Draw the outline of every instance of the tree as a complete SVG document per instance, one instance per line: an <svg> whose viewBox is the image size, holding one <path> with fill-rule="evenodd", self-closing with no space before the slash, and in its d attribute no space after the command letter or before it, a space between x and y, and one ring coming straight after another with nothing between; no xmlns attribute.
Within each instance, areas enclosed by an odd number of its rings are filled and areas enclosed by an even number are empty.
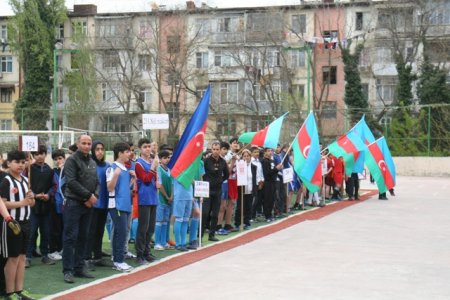
<svg viewBox="0 0 450 300"><path fill-rule="evenodd" d="M15 107L14 114L16 122L20 124L20 128L30 130L43 130L50 116L48 112L51 106L50 95L52 88L52 81L50 80L53 70L53 52L55 39L54 38L55 28L67 18L66 11L63 0L10 0L11 6L15 15L11 19L8 29L11 38L10 45L14 52L18 54L20 65L23 67L25 82L22 93Z"/></svg>
<svg viewBox="0 0 450 300"><path fill-rule="evenodd" d="M85 128L93 115L92 112L95 111L95 102L97 91L97 84L95 67L95 57L87 38L79 23L74 23L72 33L72 42L76 49L71 49L71 69L67 71L63 70L61 82L68 89L69 101L64 108L66 112L67 121L70 127L79 128Z"/></svg>

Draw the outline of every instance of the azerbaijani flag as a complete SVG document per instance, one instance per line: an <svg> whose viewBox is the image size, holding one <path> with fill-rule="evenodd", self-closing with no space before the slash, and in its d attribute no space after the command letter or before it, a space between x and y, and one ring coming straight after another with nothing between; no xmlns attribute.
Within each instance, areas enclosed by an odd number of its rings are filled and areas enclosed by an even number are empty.
<svg viewBox="0 0 450 300"><path fill-rule="evenodd" d="M300 177L307 188L311 192L317 192L320 188L322 184L321 156L318 132L313 112L310 112L307 118L303 124L293 142L292 148L294 155L294 168L296 172Z"/></svg>
<svg viewBox="0 0 450 300"><path fill-rule="evenodd" d="M186 188L190 186L198 172L200 165L203 151L205 130L206 130L210 99L210 87L209 85L204 95L187 125L179 142L178 143L170 160L168 166L171 171L171 175L175 178Z"/></svg>
<svg viewBox="0 0 450 300"><path fill-rule="evenodd" d="M334 142L327 147L330 153L337 157L344 157L345 167L345 173L348 177L352 173L354 166L355 162L357 159L360 152L366 149L366 146L358 135L352 129L346 134L340 137Z"/></svg>
<svg viewBox="0 0 450 300"><path fill-rule="evenodd" d="M360 137L364 144L368 145L369 144L374 142L375 138L373 134L365 121L365 115L363 115L360 121L354 126L353 131ZM357 154L355 154L355 159L354 166L352 171L356 173L360 173L363 172L364 168L365 154L366 151L362 151Z"/></svg>
<svg viewBox="0 0 450 300"><path fill-rule="evenodd" d="M368 145L368 150L366 155L365 162L376 183L379 190L379 193L383 193L390 189L394 187L396 182L396 171L394 163L390 152L384 136L374 142Z"/></svg>
<svg viewBox="0 0 450 300"><path fill-rule="evenodd" d="M278 143L282 124L284 119L288 112L287 112L275 120L263 129L257 132L248 132L243 134L239 136L238 141L243 143L275 149Z"/></svg>

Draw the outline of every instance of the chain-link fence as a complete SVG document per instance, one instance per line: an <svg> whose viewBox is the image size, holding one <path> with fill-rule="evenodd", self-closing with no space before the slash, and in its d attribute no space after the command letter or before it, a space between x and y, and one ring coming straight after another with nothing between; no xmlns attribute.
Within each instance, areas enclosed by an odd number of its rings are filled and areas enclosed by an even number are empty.
<svg viewBox="0 0 450 300"><path fill-rule="evenodd" d="M366 111L345 109L314 111L321 141L325 146L332 142L336 137L346 133L359 119L362 114L366 114L366 121L376 137L385 136L391 149L392 154L396 156L445 156L450 155L450 105L443 105L373 108ZM134 112L122 113L115 111L63 111L59 110L57 114L57 129L75 131L76 136L87 131L95 140L101 140L105 145L107 150L111 150L114 143L121 141L132 142L136 144L139 138L144 137L174 146L181 135L192 113L188 111L169 112L169 116L171 128L167 130L142 130L142 112ZM209 115L206 139L208 143L214 140L228 140L245 132L260 130L283 113L275 114L266 113L257 114L225 109L216 109L217 113ZM295 136L307 115L308 111L291 111L284 121L280 140L280 144L289 144ZM0 111L0 120L12 115L12 111ZM22 110L21 120L26 114ZM145 113L159 113L157 112L145 111ZM47 110L43 115L49 115ZM52 125L49 120L48 127Z"/></svg>

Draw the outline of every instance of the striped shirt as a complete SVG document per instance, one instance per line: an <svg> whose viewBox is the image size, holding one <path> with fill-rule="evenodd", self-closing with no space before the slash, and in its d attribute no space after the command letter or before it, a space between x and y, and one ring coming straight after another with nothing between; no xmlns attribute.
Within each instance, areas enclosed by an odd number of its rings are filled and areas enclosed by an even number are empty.
<svg viewBox="0 0 450 300"><path fill-rule="evenodd" d="M17 202L21 201L25 198L28 191L28 179L21 175L22 180L18 180L12 176L8 174L3 180L0 187L0 193L1 197L6 199L6 201ZM8 209L8 211L13 218L18 221L27 221L30 217L30 205L12 209Z"/></svg>

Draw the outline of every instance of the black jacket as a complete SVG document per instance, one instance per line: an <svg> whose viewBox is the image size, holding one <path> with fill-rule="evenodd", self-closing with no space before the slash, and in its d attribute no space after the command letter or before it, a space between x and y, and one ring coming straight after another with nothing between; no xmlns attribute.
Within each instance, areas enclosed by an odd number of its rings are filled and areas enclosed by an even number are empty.
<svg viewBox="0 0 450 300"><path fill-rule="evenodd" d="M53 169L45 163L42 165L33 164L30 166L31 180L31 189L35 195L42 193L49 195L49 201L44 201L36 198L35 205L31 208L33 212L37 214L46 213L50 211L52 198L54 197L55 187L56 189L55 183L53 179L54 175Z"/></svg>
<svg viewBox="0 0 450 300"><path fill-rule="evenodd" d="M210 156L204 160L205 173L203 177L204 180L209 182L210 186L210 190L216 191L220 190L223 182L228 179L229 175L228 166L224 159L220 156L217 160Z"/></svg>
<svg viewBox="0 0 450 300"><path fill-rule="evenodd" d="M87 201L93 193L98 198L99 188L99 183L96 169L97 165L90 155L86 156L84 155L78 150L66 160L64 167L64 175L66 179L66 182L63 189L64 196L68 199L83 202Z"/></svg>
<svg viewBox="0 0 450 300"><path fill-rule="evenodd" d="M276 167L275 161L271 159L265 158L262 161L262 166L264 178L265 182L275 182L277 179L277 175L279 171Z"/></svg>

